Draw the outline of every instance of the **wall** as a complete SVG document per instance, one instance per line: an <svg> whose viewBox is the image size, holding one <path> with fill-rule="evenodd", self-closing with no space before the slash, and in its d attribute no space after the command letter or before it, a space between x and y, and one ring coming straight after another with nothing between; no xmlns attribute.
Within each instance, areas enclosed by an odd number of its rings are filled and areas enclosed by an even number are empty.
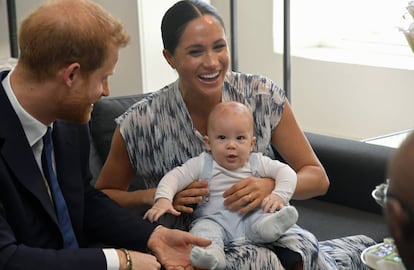
<svg viewBox="0 0 414 270"><path fill-rule="evenodd" d="M139 0L139 11L138 15L140 19L141 43L141 66L146 68L142 68L142 92L151 92L161 88L168 83L177 79L177 73L168 65L163 56L162 53L163 48L160 29L162 17L165 12L171 5L178 0L158 0L154 1L143 0Z"/></svg>
<svg viewBox="0 0 414 270"><path fill-rule="evenodd" d="M292 58L292 101L295 112L304 129L317 132L358 139L375 137L381 135L413 128L414 105L413 107L414 93L412 89L414 82L413 71L371 67L366 66L317 61L300 58ZM298 78L307 78L305 80Z"/></svg>
<svg viewBox="0 0 414 270"><path fill-rule="evenodd" d="M0 58L7 58L10 56L9 41L8 27L7 20L7 10L6 1L8 0L0 0Z"/></svg>

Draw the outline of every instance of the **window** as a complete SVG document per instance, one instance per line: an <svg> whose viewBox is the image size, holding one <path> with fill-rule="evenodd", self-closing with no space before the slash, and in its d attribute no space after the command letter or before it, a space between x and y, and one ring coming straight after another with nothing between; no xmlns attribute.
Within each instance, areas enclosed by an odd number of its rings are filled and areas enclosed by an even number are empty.
<svg viewBox="0 0 414 270"><path fill-rule="evenodd" d="M406 29L413 20L406 9L408 4L407 0L322 0L292 0L290 4L291 37L290 42L292 55L331 61L348 62L360 64L380 66L388 66L397 68L414 69L414 54L408 45L404 35L398 28ZM283 0L274 0L274 48L276 52L283 52Z"/></svg>

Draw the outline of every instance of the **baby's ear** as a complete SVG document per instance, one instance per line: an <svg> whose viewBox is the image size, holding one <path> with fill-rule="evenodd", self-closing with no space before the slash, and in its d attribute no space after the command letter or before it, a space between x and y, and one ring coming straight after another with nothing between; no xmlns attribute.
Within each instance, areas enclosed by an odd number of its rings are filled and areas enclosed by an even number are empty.
<svg viewBox="0 0 414 270"><path fill-rule="evenodd" d="M203 137L205 145L208 151L211 151L210 142L208 136L207 135Z"/></svg>
<svg viewBox="0 0 414 270"><path fill-rule="evenodd" d="M251 142L251 151L253 151L253 149L256 143L256 138L257 137L253 136Z"/></svg>

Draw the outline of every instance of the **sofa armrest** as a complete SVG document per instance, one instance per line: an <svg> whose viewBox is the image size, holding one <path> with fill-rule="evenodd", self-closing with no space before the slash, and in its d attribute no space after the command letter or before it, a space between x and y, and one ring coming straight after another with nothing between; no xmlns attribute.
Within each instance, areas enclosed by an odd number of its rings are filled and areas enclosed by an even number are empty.
<svg viewBox="0 0 414 270"><path fill-rule="evenodd" d="M327 194L318 198L319 199L340 204L346 206L379 214L382 214L382 209L374 200L370 195L377 185L385 182L386 178L386 169L388 161L395 150L394 148L366 143L359 141L340 138L312 133L305 133L314 150L324 167L330 180L330 186Z"/></svg>

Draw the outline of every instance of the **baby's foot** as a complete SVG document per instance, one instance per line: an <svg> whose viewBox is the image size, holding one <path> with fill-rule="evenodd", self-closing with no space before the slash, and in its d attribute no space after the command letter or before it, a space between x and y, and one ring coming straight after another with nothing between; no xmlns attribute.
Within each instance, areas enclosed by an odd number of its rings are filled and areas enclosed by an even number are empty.
<svg viewBox="0 0 414 270"><path fill-rule="evenodd" d="M212 245L206 248L197 247L197 246L193 247L190 256L191 263L196 267L203 269L215 269L213 270L225 269L226 265L224 251L218 245Z"/></svg>
<svg viewBox="0 0 414 270"><path fill-rule="evenodd" d="M264 242L272 242L276 240L281 236L293 225L297 222L298 218L298 213L295 207L291 206L285 206L278 211L260 221L257 226L258 230L257 231L260 236Z"/></svg>

